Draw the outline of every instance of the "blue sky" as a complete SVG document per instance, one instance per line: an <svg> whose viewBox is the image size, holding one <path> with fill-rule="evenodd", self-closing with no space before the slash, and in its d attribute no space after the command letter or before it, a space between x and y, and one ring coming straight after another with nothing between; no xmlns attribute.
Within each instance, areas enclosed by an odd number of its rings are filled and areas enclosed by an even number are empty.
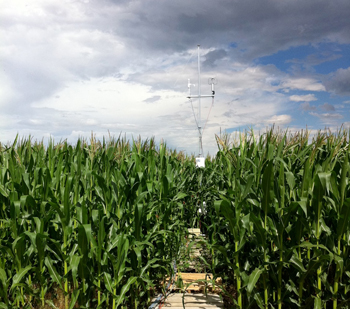
<svg viewBox="0 0 350 309"><path fill-rule="evenodd" d="M309 44L289 48L286 50L282 50L270 55L258 58L254 62L258 65L267 65L272 64L279 70L291 75L307 75L316 77L327 85L327 81L333 77L339 69L345 70L350 67L350 44L338 44L334 42L322 42L317 44ZM293 95L303 96L308 95L312 95L312 100L308 101L300 101L299 107L292 104L292 109L291 114L293 118L292 125L302 127L308 126L314 128L321 128L329 126L327 125L339 126L345 123L349 122L349 112L348 105L350 91L348 87L341 92L330 89L326 87L325 91L293 91ZM346 85L350 85L348 81Z"/></svg>
<svg viewBox="0 0 350 309"><path fill-rule="evenodd" d="M297 69L302 70L309 70L310 73L327 74L331 73L340 68L347 69L350 65L350 45L346 44L337 44L333 42L323 42L315 45L309 44L289 48L286 50L282 50L270 55L258 58L255 63L263 65L273 64L280 70L287 73L293 73L293 71Z"/></svg>
<svg viewBox="0 0 350 309"><path fill-rule="evenodd" d="M350 124L350 2L346 0L275 1L271 0L191 0L166 1L150 0L16 0L10 1L0 0L0 37L2 43L0 49L1 68L0 75L0 143L12 142L16 135L38 139L67 140L74 143L78 137L90 138L92 131L98 139L109 135L146 138L155 137L156 141L165 140L170 147L190 153L198 153L197 131L190 102L186 98L188 94L187 80L191 79L193 93L197 93L197 44L201 44L201 94L210 93L208 78L215 77L218 81L214 106L210 99L202 99L203 144L204 152L214 155L217 150L215 135L225 131L233 134L252 128L256 132L262 132L271 125L294 132L308 127L312 134L325 128L335 131L342 125L347 128ZM193 100L193 111L198 114L198 102Z"/></svg>

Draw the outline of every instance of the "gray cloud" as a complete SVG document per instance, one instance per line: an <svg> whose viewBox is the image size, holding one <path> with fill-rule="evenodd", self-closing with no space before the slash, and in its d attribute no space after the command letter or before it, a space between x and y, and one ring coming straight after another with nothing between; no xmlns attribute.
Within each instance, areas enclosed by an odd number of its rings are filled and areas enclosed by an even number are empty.
<svg viewBox="0 0 350 309"><path fill-rule="evenodd" d="M350 42L350 33L345 30L349 24L348 13L350 9L350 4L347 0L331 2L326 0L320 1L283 1L283 3L265 0L261 1L232 1L222 0L209 2L184 0L173 2L170 6L168 2L159 2L155 5L154 1L146 0L134 2L132 14L128 14L129 20L123 34L128 36L136 44L153 50L158 49L165 50L174 49L178 51L190 48L198 41L198 35L203 46L210 46L220 44L224 41L236 42L238 48L245 50L243 57L257 57L272 53L281 49L286 49L290 47L311 42L319 42L326 37L331 40L339 40L345 42ZM127 22L122 18L120 22Z"/></svg>
<svg viewBox="0 0 350 309"><path fill-rule="evenodd" d="M222 116L230 118L235 115L235 112L232 110L231 110L224 112L222 115Z"/></svg>
<svg viewBox="0 0 350 309"><path fill-rule="evenodd" d="M5 11L0 12L1 25L5 32L1 43L9 52L2 57L14 83L13 92L22 93L27 103L50 95L65 85L64 81L77 78L82 79L117 75L127 67L141 73L148 64L143 61L144 57L156 57L165 53L170 56L174 52L185 53L199 42L203 48L218 47L213 51L207 53L204 65L213 66L216 60L226 57L243 61L270 54L279 50L311 42L319 42L326 39L341 42L350 42L350 34L347 30L350 24L347 13L350 9L350 1L342 0L333 2L312 0L307 2L295 1L286 1L282 3L265 0L231 1L226 0L210 1L194 1L180 0L175 2L147 0L126 1L122 0L105 0L101 1L71 1L63 5L53 2L38 1L38 4L29 1L24 10L29 13L25 15L18 13L15 4L11 15ZM233 44L234 48L228 47L229 42Z"/></svg>
<svg viewBox="0 0 350 309"><path fill-rule="evenodd" d="M324 83L326 87L327 90L339 95L350 95L350 67L346 68L348 69L338 69L335 73L331 74L329 80L325 81Z"/></svg>
<svg viewBox="0 0 350 309"><path fill-rule="evenodd" d="M148 103L153 103L157 101L160 101L158 100L162 97L158 95L155 96L153 96L144 100L143 101L143 102Z"/></svg>
<svg viewBox="0 0 350 309"><path fill-rule="evenodd" d="M343 119L343 115L336 113L322 113L311 112L310 115L314 116L320 119L323 124L330 125L334 125L338 123L340 119Z"/></svg>
<svg viewBox="0 0 350 309"><path fill-rule="evenodd" d="M0 103L1 111L0 120L2 132L33 132L40 136L44 132L57 135L74 136L95 130L101 132L110 127L120 132L123 128L131 134L142 132L151 136L157 133L181 144L187 145L191 142L176 131L164 129L168 115L176 115L177 126L187 130L193 127L192 111L189 104L185 105L187 79L196 84L196 45L200 43L203 54L203 81L209 77L218 77L218 85L213 118L224 127L257 123L265 124L266 119L286 123L290 120L286 102L290 96L299 103L301 98L310 101L312 96L297 91L325 91L318 75L298 76L281 72L273 65L259 66L251 65L256 58L305 44L316 44L323 42L350 43L349 22L350 1L346 0L275 1L265 0L219 0L215 1L199 0L158 1L154 0L68 0L63 2L56 0L13 0L7 1L0 13L1 60L3 69L0 73ZM334 73L324 85L336 94L349 94L349 69L342 69ZM329 61L338 57L336 50L331 53L313 55L305 59L313 64ZM156 111L157 126L142 121L150 116ZM209 122L210 134L215 135L214 124ZM315 111L311 105L300 106L308 111ZM203 94L211 88L203 82ZM143 102L155 104L151 108ZM231 102L228 112L226 102Z"/></svg>
<svg viewBox="0 0 350 309"><path fill-rule="evenodd" d="M314 111L316 110L316 106L310 105L310 103L309 102L305 102L301 104L300 103L300 108L304 111Z"/></svg>
<svg viewBox="0 0 350 309"><path fill-rule="evenodd" d="M323 52L319 54L313 54L309 55L304 59L296 59L296 58L285 61L288 63L292 63L301 64L305 67L309 67L318 65L327 62L335 60L340 58L343 56L340 54L336 54L328 52Z"/></svg>
<svg viewBox="0 0 350 309"><path fill-rule="evenodd" d="M205 57L205 61L203 63L204 66L213 67L217 66L216 65L216 61L221 59L227 56L227 52L223 49L216 49L216 50L208 52L204 57Z"/></svg>
<svg viewBox="0 0 350 309"><path fill-rule="evenodd" d="M328 103L324 103L324 104L320 106L321 109L325 111L335 111L335 107L332 105Z"/></svg>

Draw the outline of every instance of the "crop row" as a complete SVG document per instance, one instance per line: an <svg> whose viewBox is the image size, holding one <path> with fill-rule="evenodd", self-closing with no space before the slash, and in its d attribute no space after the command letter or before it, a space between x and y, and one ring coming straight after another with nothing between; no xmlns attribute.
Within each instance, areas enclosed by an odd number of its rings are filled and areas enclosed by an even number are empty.
<svg viewBox="0 0 350 309"><path fill-rule="evenodd" d="M213 179L201 189L209 211L203 219L208 237L206 243L212 254L212 259L207 265L216 277L221 277L235 286L237 295L232 301L233 306L241 308L348 308L350 303L350 200L349 167L349 134L345 131L340 131L335 134L328 132L319 132L311 141L307 131L293 134L268 132L256 139L253 134L242 134L234 146L228 147L228 141L218 138L219 152L213 162L208 162L206 170L201 171L203 179Z"/></svg>
<svg viewBox="0 0 350 309"><path fill-rule="evenodd" d="M186 186L185 172L186 168L176 153L172 153L163 145L156 149L153 140L144 142L136 141L131 144L121 138L101 143L92 138L89 144L80 139L74 147L65 142L55 145L51 143L46 147L41 143L32 143L30 139L15 142L12 146L2 147L0 161L0 308L13 308L49 305L53 307L72 308L77 303L82 308L106 307L143 308L149 303L153 292L161 287L160 282L173 271L172 262L177 256L181 240L186 230L189 210L184 211L182 199L186 196L182 191ZM56 302L61 294L61 304Z"/></svg>
<svg viewBox="0 0 350 309"><path fill-rule="evenodd" d="M214 158L207 158L205 169L196 169L194 159L168 149L162 144L156 146L153 140L128 142L122 138L99 142L92 137L90 142L79 140L74 147L65 142L46 146L26 140L16 141L8 147L0 146L0 288L0 308L59 306L56 301L62 295L62 308L147 308L154 293L160 290L165 277L173 273L173 260L180 260L180 249L189 228L199 223L207 237L202 243L210 252L210 257L201 257L207 271L223 279L222 291L228 297L233 308L348 308L350 301L350 206L349 173L349 134L342 130L335 134L320 132L311 140L307 131L290 134L271 130L258 137L251 132L239 136L232 145L226 136L217 139L219 151ZM196 211L203 206L204 201L206 206L201 215Z"/></svg>

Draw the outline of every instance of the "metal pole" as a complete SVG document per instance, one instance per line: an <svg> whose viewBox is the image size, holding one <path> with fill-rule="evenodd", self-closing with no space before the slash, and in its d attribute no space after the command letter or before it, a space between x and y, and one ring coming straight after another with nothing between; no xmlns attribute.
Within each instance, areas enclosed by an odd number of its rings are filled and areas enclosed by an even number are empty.
<svg viewBox="0 0 350 309"><path fill-rule="evenodd" d="M201 90L200 71L200 45L198 45L198 101L199 105L198 118L198 122L199 140L199 157L203 156L202 155L202 137L201 118Z"/></svg>
<svg viewBox="0 0 350 309"><path fill-rule="evenodd" d="M215 78L212 78L208 80L208 82L211 86L211 95L201 95L201 89L200 68L200 46L199 44L197 45L198 49L198 95L191 95L191 89L190 89L192 85L188 79L188 82L189 94L187 98L191 100L191 103L193 111L195 118L196 118L192 103L192 99L198 99L198 116L196 120L198 128L199 140L199 153L197 158L197 162L200 166L203 163L198 163L199 162L203 162L204 155L203 154L202 138L203 132L201 125L201 98L204 97L202 98L212 97L213 100L212 105L214 101L215 91L214 86L216 83Z"/></svg>

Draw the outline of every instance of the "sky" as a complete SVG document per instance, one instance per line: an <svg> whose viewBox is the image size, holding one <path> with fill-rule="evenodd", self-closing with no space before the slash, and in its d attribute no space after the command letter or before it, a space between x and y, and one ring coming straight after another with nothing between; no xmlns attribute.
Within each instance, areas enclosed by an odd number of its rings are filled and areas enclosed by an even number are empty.
<svg viewBox="0 0 350 309"><path fill-rule="evenodd" d="M192 96L198 94L198 45L200 45L201 95L209 95L212 89L207 80L216 79L214 104L210 98L201 98L201 124L203 131L203 148L205 154L215 155L217 148L215 137L225 132L233 134L253 129L254 133L263 132L271 125L292 132L307 128L313 132L329 128L334 132L342 126L349 128L350 121L350 0L175 0L0 0L0 143L11 143L17 135L47 141L51 138L56 142L64 140L74 144L78 138L89 138L92 134L99 139L110 136L148 139L154 137L157 142L164 140L170 148L190 154L198 154L198 100L189 101L188 79L190 79Z"/></svg>

